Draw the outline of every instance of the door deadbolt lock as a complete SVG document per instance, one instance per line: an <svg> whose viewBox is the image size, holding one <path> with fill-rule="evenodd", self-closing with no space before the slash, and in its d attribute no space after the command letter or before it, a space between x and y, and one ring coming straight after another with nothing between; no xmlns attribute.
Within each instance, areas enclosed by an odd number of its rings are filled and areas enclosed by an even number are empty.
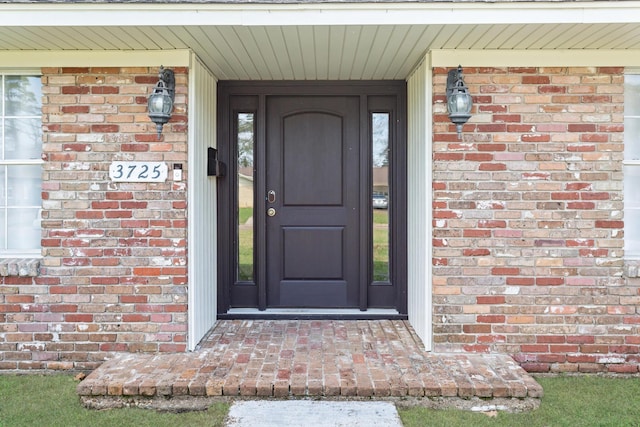
<svg viewBox="0 0 640 427"><path fill-rule="evenodd" d="M267 201L270 203L274 203L276 200L276 192L273 190L269 190L267 194Z"/></svg>
<svg viewBox="0 0 640 427"><path fill-rule="evenodd" d="M267 215L270 217L274 217L276 214L276 209L274 208L269 208L267 211Z"/></svg>

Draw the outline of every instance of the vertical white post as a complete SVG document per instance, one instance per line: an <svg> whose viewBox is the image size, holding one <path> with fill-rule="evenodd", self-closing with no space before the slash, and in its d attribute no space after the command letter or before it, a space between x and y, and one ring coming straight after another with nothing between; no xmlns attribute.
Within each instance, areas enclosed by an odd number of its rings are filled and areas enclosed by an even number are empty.
<svg viewBox="0 0 640 427"><path fill-rule="evenodd" d="M429 53L407 79L408 101L408 208L408 313L409 321L429 352L432 348L432 182L432 75Z"/></svg>
<svg viewBox="0 0 640 427"><path fill-rule="evenodd" d="M216 177L207 177L207 147L216 145L216 124L217 80L193 53L189 75L189 122L187 187L188 199L188 235L188 349L193 350L217 320L217 280Z"/></svg>

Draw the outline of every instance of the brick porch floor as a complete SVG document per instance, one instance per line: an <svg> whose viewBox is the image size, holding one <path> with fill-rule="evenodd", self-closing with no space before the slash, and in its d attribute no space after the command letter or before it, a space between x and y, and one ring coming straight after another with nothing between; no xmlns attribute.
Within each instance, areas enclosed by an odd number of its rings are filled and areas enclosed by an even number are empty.
<svg viewBox="0 0 640 427"><path fill-rule="evenodd" d="M175 354L122 354L104 363L78 385L77 391L86 403L100 396L124 399L151 397L248 397L303 398L307 397L374 398L404 397L511 398L538 398L542 396L542 388L510 356L495 354L437 354L425 352L420 340L406 321L396 320L355 321L319 320L224 320L217 323L196 352Z"/></svg>

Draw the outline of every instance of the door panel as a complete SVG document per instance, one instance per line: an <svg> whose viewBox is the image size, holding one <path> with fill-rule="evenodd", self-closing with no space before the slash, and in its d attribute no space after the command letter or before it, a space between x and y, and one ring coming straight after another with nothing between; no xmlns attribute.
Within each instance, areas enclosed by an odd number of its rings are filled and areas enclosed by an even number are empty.
<svg viewBox="0 0 640 427"><path fill-rule="evenodd" d="M344 227L283 227L283 280L290 280L302 279L307 280L344 280Z"/></svg>
<svg viewBox="0 0 640 427"><path fill-rule="evenodd" d="M358 306L359 272L359 200L360 194L359 153L360 137L358 97L338 96L319 96L267 98L267 138L266 179L267 191L275 191L275 201L267 203L267 208L275 209L275 215L267 218L267 252L266 257L267 279L267 307L345 308Z"/></svg>
<svg viewBox="0 0 640 427"><path fill-rule="evenodd" d="M283 118L284 137L282 141L282 146L284 162L283 169L283 190L284 204L288 206L341 206L343 198L343 174L342 176L344 143L342 132L343 124L342 118L334 115L323 113L302 113Z"/></svg>

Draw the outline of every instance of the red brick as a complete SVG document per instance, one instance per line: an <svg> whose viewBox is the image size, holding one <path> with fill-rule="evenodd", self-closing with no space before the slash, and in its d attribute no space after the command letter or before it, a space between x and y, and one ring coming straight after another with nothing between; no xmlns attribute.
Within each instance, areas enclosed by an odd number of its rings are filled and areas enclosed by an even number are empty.
<svg viewBox="0 0 640 427"><path fill-rule="evenodd" d="M530 277L507 277L506 281L507 285L516 286L531 286L535 284L535 279Z"/></svg>
<svg viewBox="0 0 640 427"><path fill-rule="evenodd" d="M91 126L91 131L97 133L112 133L119 132L119 128L120 129L118 125L108 124L95 124Z"/></svg>
<svg viewBox="0 0 640 427"><path fill-rule="evenodd" d="M85 114L89 113L89 106L85 105L71 105L67 106L63 106L61 107L61 111L66 114L71 114L76 113L81 114Z"/></svg>
<svg viewBox="0 0 640 427"><path fill-rule="evenodd" d="M500 171L507 170L507 168L506 164L502 163L483 163L479 165L479 170L484 171Z"/></svg>
<svg viewBox="0 0 640 427"><path fill-rule="evenodd" d="M637 373L639 368L638 365L608 365L607 368L608 371L613 373L626 374L633 374Z"/></svg>
<svg viewBox="0 0 640 427"><path fill-rule="evenodd" d="M477 296L476 299L477 304L504 304L505 302L505 296L501 296L497 295L499 296Z"/></svg>
<svg viewBox="0 0 640 427"><path fill-rule="evenodd" d="M487 256L491 254L490 250L488 249L464 249L463 252L463 256L468 256L472 257L477 256Z"/></svg>
<svg viewBox="0 0 640 427"><path fill-rule="evenodd" d="M77 305L75 304L51 304L49 308L51 312L70 313L77 312Z"/></svg>
<svg viewBox="0 0 640 427"><path fill-rule="evenodd" d="M521 137L522 142L547 142L551 141L551 139L550 135L546 134L523 134Z"/></svg>
<svg viewBox="0 0 640 427"><path fill-rule="evenodd" d="M86 86L65 86L61 88L61 93L64 94L86 94L90 93L90 88Z"/></svg>
<svg viewBox="0 0 640 427"><path fill-rule="evenodd" d="M602 354L606 354L609 353L609 348L607 345L587 344L583 344L580 348L581 352L589 354L594 353Z"/></svg>
<svg viewBox="0 0 640 427"><path fill-rule="evenodd" d="M434 161L461 161L464 157L463 158L463 153L435 153L434 156Z"/></svg>
<svg viewBox="0 0 640 427"><path fill-rule="evenodd" d="M550 93L555 93L553 94L560 93L566 93L567 89L566 87L562 86L557 86L552 85L548 86L540 86L539 89L539 93L543 94Z"/></svg>
<svg viewBox="0 0 640 427"><path fill-rule="evenodd" d="M465 153L464 156L464 160L470 161L481 162L486 162L491 161L494 159L494 155L489 153Z"/></svg>
<svg viewBox="0 0 640 427"><path fill-rule="evenodd" d="M476 320L480 323L504 323L506 319L504 315L478 315Z"/></svg>
<svg viewBox="0 0 640 427"><path fill-rule="evenodd" d="M471 334L486 334L491 333L491 325L487 324L473 324L469 325L463 325L463 332Z"/></svg>
<svg viewBox="0 0 640 427"><path fill-rule="evenodd" d="M145 314L123 314L122 317L123 322L147 322L150 320L150 316Z"/></svg>
<svg viewBox="0 0 640 427"><path fill-rule="evenodd" d="M581 132L579 133L588 132L595 132L598 130L595 123L572 123L568 125L567 126L567 131L572 132Z"/></svg>
<svg viewBox="0 0 640 427"><path fill-rule="evenodd" d="M145 152L149 151L149 145L147 144L141 144L137 143L139 144L122 144L120 149L124 152ZM139 140L143 138L136 138L136 141L141 141Z"/></svg>
<svg viewBox="0 0 640 427"><path fill-rule="evenodd" d="M522 81L523 84L530 84L541 85L550 84L551 82L549 77L547 76L523 76Z"/></svg>
<svg viewBox="0 0 640 427"><path fill-rule="evenodd" d="M595 227L598 228L624 228L624 221L614 220L596 220L595 223Z"/></svg>
<svg viewBox="0 0 640 427"><path fill-rule="evenodd" d="M133 269L135 276L157 276L161 275L161 268L157 267L137 267Z"/></svg>
<svg viewBox="0 0 640 427"><path fill-rule="evenodd" d="M91 89L91 93L94 94L117 94L120 92L119 87L115 86L93 86Z"/></svg>
<svg viewBox="0 0 640 427"><path fill-rule="evenodd" d="M74 313L70 314L66 314L64 317L65 322L76 322L89 323L93 322L93 316L92 314L80 313Z"/></svg>
<svg viewBox="0 0 640 427"><path fill-rule="evenodd" d="M48 291L52 294L75 294L77 291L77 287L75 286L51 286Z"/></svg>

